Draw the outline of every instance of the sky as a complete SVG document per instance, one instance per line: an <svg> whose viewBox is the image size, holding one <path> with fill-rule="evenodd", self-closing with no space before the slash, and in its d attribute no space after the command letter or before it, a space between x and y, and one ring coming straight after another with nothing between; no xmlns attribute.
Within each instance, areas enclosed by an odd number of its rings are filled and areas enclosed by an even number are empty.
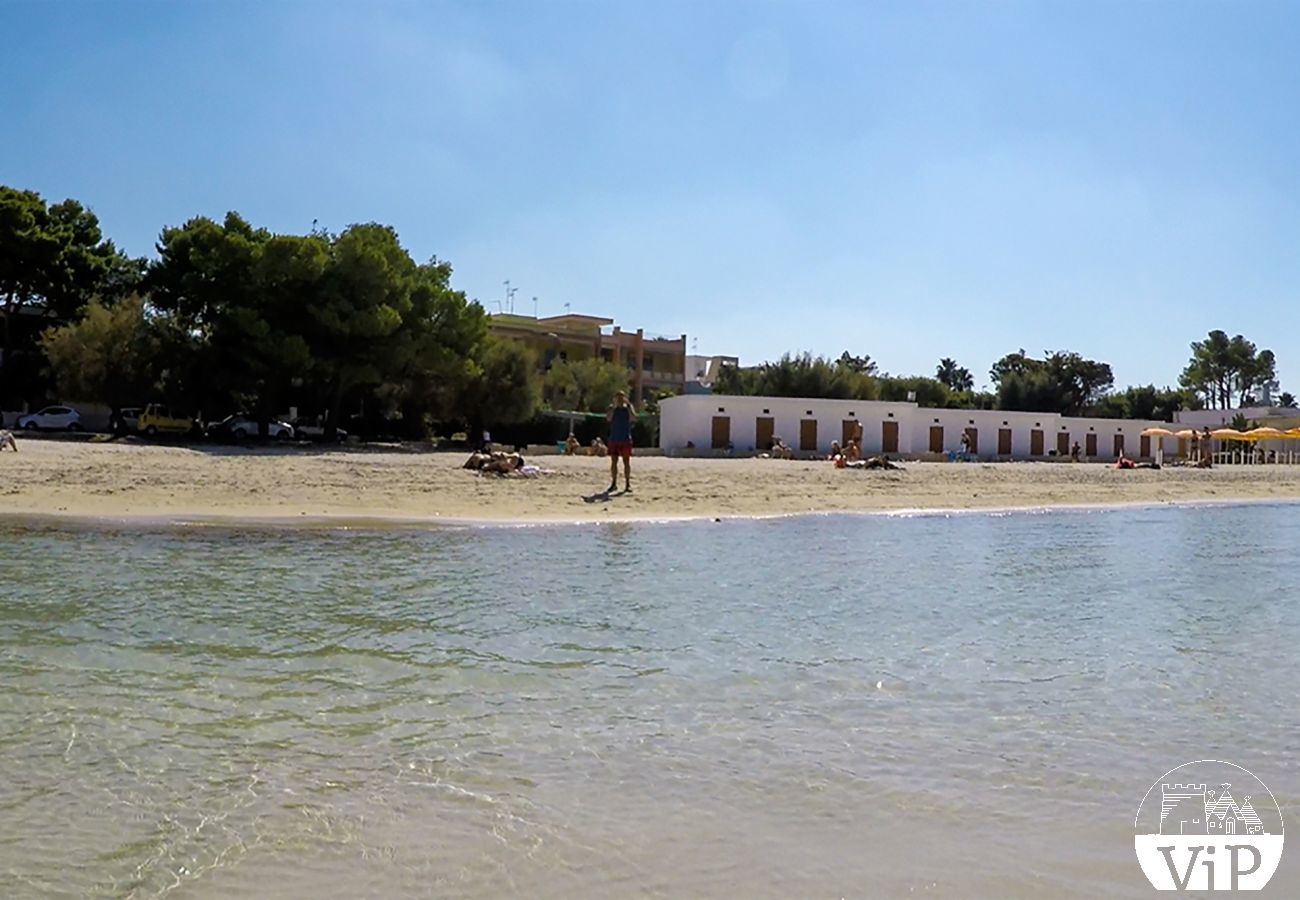
<svg viewBox="0 0 1300 900"><path fill-rule="evenodd" d="M455 285L494 313L505 306L509 279L517 313L602 315L657 335L687 334L693 353L738 355L746 365L794 352L868 354L891 374L932 374L939 357L953 357L985 386L991 362L1010 351L1071 350L1112 363L1118 384L1175 384L1194 341L1217 327L1276 351L1283 390L1300 390L1300 4L1260 2L778 2L423 2L36 2L0 0L0 183L87 203L114 241L134 255L152 255L161 228L235 209L256 225L291 234L373 220L394 226L414 258L450 261Z"/></svg>

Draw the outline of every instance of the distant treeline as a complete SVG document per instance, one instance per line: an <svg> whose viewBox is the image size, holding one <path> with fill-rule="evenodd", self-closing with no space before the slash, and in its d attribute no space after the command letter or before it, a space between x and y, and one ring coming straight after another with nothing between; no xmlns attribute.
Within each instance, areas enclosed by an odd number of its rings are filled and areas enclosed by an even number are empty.
<svg viewBox="0 0 1300 900"><path fill-rule="evenodd" d="M74 199L50 204L35 192L0 186L0 318L4 322L0 364L0 409L57 399L101 402L113 408L158 400L215 418L238 409L266 419L292 407L332 428L342 425L419 437L435 427L471 430L538 423L537 432L551 434L555 425L535 419L541 408L601 412L627 383L627 369L602 360L556 361L542 377L535 356L522 344L492 339L483 307L451 287L452 266L442 260L413 261L390 226L355 224L336 234L318 228L301 235L275 234L229 212L221 223L201 216L161 231L154 259L130 258L102 234L97 217ZM933 377L884 375L868 356L789 356L751 368L724 368L713 389L721 393L917 401L926 406L1043 411L1104 416L1167 419L1181 407L1248 405L1262 390L1277 390L1273 353L1217 330L1192 346L1192 357L1176 388L1137 387L1115 392L1110 365L1060 350L1035 359L1020 351L1006 355L991 367L992 391L976 391L970 370L942 358ZM652 418L659 394L643 404Z"/></svg>
<svg viewBox="0 0 1300 900"><path fill-rule="evenodd" d="M1273 351L1259 349L1239 335L1231 339L1222 331L1213 331L1205 341L1194 342L1188 366L1180 376L1178 387L1135 386L1116 392L1111 365L1068 351L1050 351L1035 359L1021 350L1003 356L990 368L991 391L976 391L971 371L947 357L938 362L934 376L896 376L882 373L868 355L856 356L846 351L838 358L817 357L809 353L783 355L779 360L751 367L724 367L712 388L719 394L787 396L894 401L912 400L925 407L1052 412L1073 416L1171 420L1176 410L1256 405L1258 393L1278 391ZM1296 407L1296 397L1284 392L1274 401L1281 406Z"/></svg>

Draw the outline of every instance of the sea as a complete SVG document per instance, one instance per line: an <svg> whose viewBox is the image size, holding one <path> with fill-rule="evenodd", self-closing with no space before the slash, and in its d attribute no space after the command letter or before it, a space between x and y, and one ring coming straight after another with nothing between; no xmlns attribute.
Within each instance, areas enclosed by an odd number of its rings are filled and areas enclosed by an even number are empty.
<svg viewBox="0 0 1300 900"><path fill-rule="evenodd" d="M873 516L527 527L287 528L3 522L0 534L0 897L97 897L1151 897L1134 852L1134 819L1148 790L1182 762L1212 758L1242 765L1268 786L1287 825L1300 816L1300 506L1268 505ZM1264 896L1300 895L1300 845L1289 849Z"/></svg>

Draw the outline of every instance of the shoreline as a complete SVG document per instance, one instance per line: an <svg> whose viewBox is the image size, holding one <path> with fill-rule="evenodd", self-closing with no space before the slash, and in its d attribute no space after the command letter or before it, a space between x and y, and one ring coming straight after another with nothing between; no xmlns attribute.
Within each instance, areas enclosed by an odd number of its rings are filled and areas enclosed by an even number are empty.
<svg viewBox="0 0 1300 900"><path fill-rule="evenodd" d="M1300 465L1122 471L1101 463L904 463L899 470L839 470L826 462L745 459L632 458L633 493L603 493L610 480L608 460L589 457L547 457L539 460L549 473L535 478L497 478L462 469L462 455L376 451L322 450L308 454L249 449L218 453L168 445L53 442L30 442L19 453L0 454L0 521L45 525L72 522L120 527L146 526L239 527L343 529L522 527L607 522L646 523L852 515L914 516L1027 513L1055 510L1300 501Z"/></svg>
<svg viewBox="0 0 1300 900"><path fill-rule="evenodd" d="M542 528L623 525L671 525L710 522L719 524L781 521L837 517L898 519L1000 517L1094 513L1168 509L1190 509L1238 507L1300 506L1300 497L1263 498L1249 497L1048 504L1013 506L852 510L819 510L765 514L696 515L623 517L599 520L578 518L520 519L333 515L292 517L269 514L184 515L166 516L144 513L125 515L91 515L67 512L0 512L0 529L188 531L211 530L378 532Z"/></svg>

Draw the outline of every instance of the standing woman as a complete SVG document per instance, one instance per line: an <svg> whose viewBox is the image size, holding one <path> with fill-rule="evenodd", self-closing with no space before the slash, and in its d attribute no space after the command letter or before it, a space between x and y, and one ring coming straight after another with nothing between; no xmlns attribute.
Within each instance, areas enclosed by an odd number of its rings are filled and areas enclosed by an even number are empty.
<svg viewBox="0 0 1300 900"><path fill-rule="evenodd" d="M611 483L607 492L613 492L617 485L618 463L620 456L623 460L625 484L625 493L630 493L630 460L632 453L631 425L635 412L634 407L630 404L624 391L619 391L613 404L607 412L607 420L609 424L608 450L611 460Z"/></svg>

